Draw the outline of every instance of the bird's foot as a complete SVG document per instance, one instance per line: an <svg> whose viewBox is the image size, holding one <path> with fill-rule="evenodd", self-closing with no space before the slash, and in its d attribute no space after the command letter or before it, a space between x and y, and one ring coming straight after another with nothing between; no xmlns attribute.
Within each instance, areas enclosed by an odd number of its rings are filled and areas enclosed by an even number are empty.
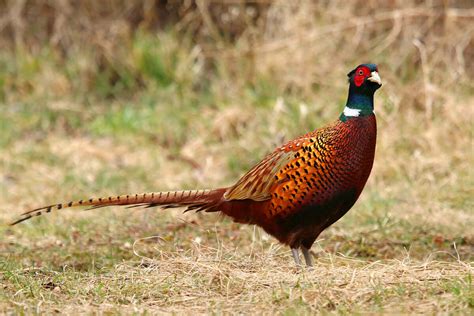
<svg viewBox="0 0 474 316"><path fill-rule="evenodd" d="M310 251L311 250L307 248L303 246L301 247L303 255L305 259L306 264L309 269L312 269L313 267L313 262L312 257Z"/></svg>

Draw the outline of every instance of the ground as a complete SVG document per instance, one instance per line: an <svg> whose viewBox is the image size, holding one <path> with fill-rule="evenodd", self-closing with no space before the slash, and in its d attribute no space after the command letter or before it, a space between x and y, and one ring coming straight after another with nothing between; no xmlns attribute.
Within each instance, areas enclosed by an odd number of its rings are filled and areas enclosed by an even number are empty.
<svg viewBox="0 0 474 316"><path fill-rule="evenodd" d="M111 56L107 42L99 41L107 52L98 59L97 47L67 45L66 53L47 44L35 50L19 45L0 54L0 313L187 313L297 314L330 313L374 313L473 314L474 304L473 124L473 74L468 53L469 32L458 32L473 15L447 10L446 32L437 33L439 24L423 24L437 8L398 9L373 16L356 16L356 7L330 14L334 9L324 7L316 23L304 7L287 12L272 30L282 27L283 31L265 34L250 55L244 38L229 44L223 40L210 51L172 30L151 34L136 32ZM322 234L311 250L316 264L312 270L296 268L289 250L256 227L237 224L215 214L183 214L181 210L103 208L95 211L62 210L11 227L7 225L23 211L57 202L119 194L181 189L215 188L229 185L280 143L335 120L343 108L347 90L346 73L361 62L377 62L384 85L375 95L375 109L379 125L374 169L361 197L349 213ZM422 26L428 34L423 42L414 40ZM404 17L414 24L396 23ZM331 41L320 35L331 34ZM444 52L454 49L452 56Z"/></svg>

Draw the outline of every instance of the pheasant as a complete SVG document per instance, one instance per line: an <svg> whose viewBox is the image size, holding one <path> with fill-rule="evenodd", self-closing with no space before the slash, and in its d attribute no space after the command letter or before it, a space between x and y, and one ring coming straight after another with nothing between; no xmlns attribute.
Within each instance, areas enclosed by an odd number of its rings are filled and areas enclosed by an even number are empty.
<svg viewBox="0 0 474 316"><path fill-rule="evenodd" d="M36 216L66 208L87 206L93 209L109 206L150 207L161 207L166 208L185 207L185 212L192 211L219 212L231 217L235 222L258 225L282 243L289 246L296 264L301 266L298 249L301 249L307 266L312 266L312 259L309 250L321 232L342 217L354 204L363 190L373 165L376 142L376 120L374 112L374 93L382 85L376 64L361 64L348 73L349 89L346 105L338 120L333 123L299 137L277 148L249 171L232 186L209 190L193 190L143 193L139 194L112 196L54 204L28 211L10 225L15 225Z"/></svg>

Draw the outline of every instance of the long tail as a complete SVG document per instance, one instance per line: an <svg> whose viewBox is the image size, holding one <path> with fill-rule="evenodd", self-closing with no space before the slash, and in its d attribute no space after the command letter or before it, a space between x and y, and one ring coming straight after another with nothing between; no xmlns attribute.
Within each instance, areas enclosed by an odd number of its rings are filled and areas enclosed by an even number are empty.
<svg viewBox="0 0 474 316"><path fill-rule="evenodd" d="M198 211L214 212L219 211L219 207L226 189L216 189L214 190L194 190L144 193L129 195L112 196L99 198L91 198L87 200L72 201L67 203L54 204L34 209L24 213L15 221L10 224L12 226L29 219L47 213L54 211L68 208L89 206L89 209L93 209L110 206L127 206L128 208L139 207L144 207L146 208L160 206L165 208L186 207L185 212L193 210Z"/></svg>

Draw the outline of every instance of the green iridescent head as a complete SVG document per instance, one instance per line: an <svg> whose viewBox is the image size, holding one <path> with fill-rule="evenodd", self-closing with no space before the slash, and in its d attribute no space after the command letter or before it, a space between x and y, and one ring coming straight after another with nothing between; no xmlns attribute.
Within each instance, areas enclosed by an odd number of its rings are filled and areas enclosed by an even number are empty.
<svg viewBox="0 0 474 316"><path fill-rule="evenodd" d="M349 83L349 91L346 106L340 118L343 122L350 118L372 115L374 108L373 98L375 91L381 87L382 85L381 79L378 73L378 68L376 64L372 64L361 64L347 74Z"/></svg>

